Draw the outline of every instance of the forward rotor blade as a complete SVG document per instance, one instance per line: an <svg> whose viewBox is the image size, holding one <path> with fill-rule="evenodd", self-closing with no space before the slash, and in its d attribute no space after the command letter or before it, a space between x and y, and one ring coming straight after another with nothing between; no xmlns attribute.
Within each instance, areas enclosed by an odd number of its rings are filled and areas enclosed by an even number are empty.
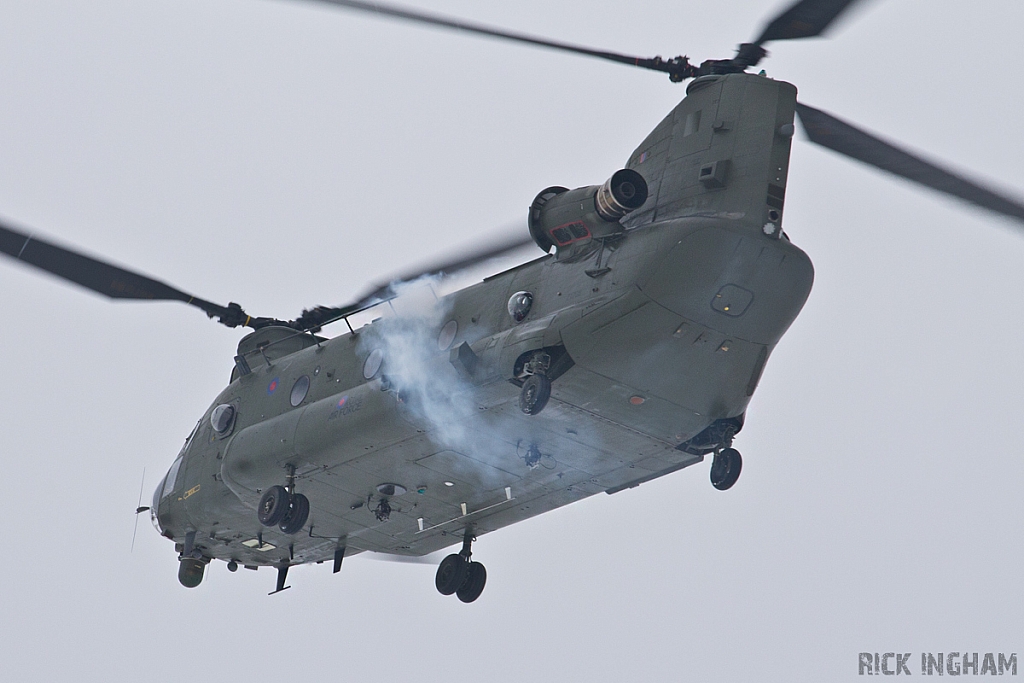
<svg viewBox="0 0 1024 683"><path fill-rule="evenodd" d="M528 235L517 237L473 251L458 258L429 266L391 279L372 288L353 303L340 307L328 307L320 306L304 311L301 316L288 324L299 329L315 332L325 325L366 309L381 302L394 298L393 284L401 282L410 282L420 278L441 275L450 275L503 255L533 243L533 239Z"/></svg>
<svg viewBox="0 0 1024 683"><path fill-rule="evenodd" d="M804 129L812 142L870 165L1011 218L1024 222L1024 202L1008 198L973 182L956 173L924 160L848 123L820 110L798 103L796 109Z"/></svg>
<svg viewBox="0 0 1024 683"><path fill-rule="evenodd" d="M755 44L760 45L770 41L814 37L823 33L843 11L859 0L800 0L779 15L767 25Z"/></svg>
<svg viewBox="0 0 1024 683"><path fill-rule="evenodd" d="M200 299L157 280L119 267L18 231L0 223L0 252L13 258L100 294L115 299L180 301L199 308L212 318L217 317L221 323L231 327L246 325L252 327L261 323L265 319L252 319L235 303L225 307Z"/></svg>
<svg viewBox="0 0 1024 683"><path fill-rule="evenodd" d="M380 284L365 294L360 301L366 301L387 297L391 292L392 284L398 282L410 282L420 278L441 275L451 275L497 257L534 243L532 236L526 235L511 239L467 253L457 258L438 263L392 278L388 282Z"/></svg>
<svg viewBox="0 0 1024 683"><path fill-rule="evenodd" d="M312 0L319 2L419 23L459 30L471 33L579 54L662 72L668 73L674 82L695 76L696 72L685 57L664 60L659 57L645 58L589 48L559 41L550 40L521 33L494 28L480 24L388 4L376 2L365 2L358 0Z"/></svg>

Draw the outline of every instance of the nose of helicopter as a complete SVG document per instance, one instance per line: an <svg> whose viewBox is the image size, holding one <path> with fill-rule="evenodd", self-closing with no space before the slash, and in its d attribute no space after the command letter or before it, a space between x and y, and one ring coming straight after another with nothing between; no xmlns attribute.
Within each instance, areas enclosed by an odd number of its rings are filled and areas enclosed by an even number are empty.
<svg viewBox="0 0 1024 683"><path fill-rule="evenodd" d="M167 478L166 474L160 481L154 490L150 509L149 509L151 521L158 532L163 535L164 531L160 524L159 517L160 513L159 508L163 491Z"/></svg>

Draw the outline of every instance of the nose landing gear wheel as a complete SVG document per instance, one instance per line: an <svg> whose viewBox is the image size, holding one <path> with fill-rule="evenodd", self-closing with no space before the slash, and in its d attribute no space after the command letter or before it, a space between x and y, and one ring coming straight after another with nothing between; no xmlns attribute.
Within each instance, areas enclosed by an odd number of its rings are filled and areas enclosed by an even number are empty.
<svg viewBox="0 0 1024 683"><path fill-rule="evenodd" d="M435 578L435 586L442 595L450 595L456 593L465 582L467 577L469 564L461 554L451 554L440 563Z"/></svg>
<svg viewBox="0 0 1024 683"><path fill-rule="evenodd" d="M287 509L280 523L279 527L282 532L289 535L294 534L301 530L308 519L310 507L308 498L302 494L293 494L290 498Z"/></svg>
<svg viewBox="0 0 1024 683"><path fill-rule="evenodd" d="M710 474L711 483L717 490L726 490L732 487L739 478L742 467L742 459L740 453L732 448L726 448L717 453L714 457Z"/></svg>
<svg viewBox="0 0 1024 683"><path fill-rule="evenodd" d="M535 415L542 411L549 399L551 390L551 381L545 375L533 374L528 377L523 384L519 400L519 405L522 412L528 415Z"/></svg>
<svg viewBox="0 0 1024 683"><path fill-rule="evenodd" d="M264 493L259 502L257 510L259 521L265 526L275 526L281 522L289 510L290 496L286 489L283 486L277 485L270 488Z"/></svg>
<svg viewBox="0 0 1024 683"><path fill-rule="evenodd" d="M185 557L179 561L178 580L185 588L195 588L202 582L204 574L205 563L200 560L189 557Z"/></svg>
<svg viewBox="0 0 1024 683"><path fill-rule="evenodd" d="M460 588L456 592L458 599L465 603L470 603L476 600L481 594L484 588L486 581L486 570L483 564L476 562L469 562L467 565L467 574L465 580Z"/></svg>

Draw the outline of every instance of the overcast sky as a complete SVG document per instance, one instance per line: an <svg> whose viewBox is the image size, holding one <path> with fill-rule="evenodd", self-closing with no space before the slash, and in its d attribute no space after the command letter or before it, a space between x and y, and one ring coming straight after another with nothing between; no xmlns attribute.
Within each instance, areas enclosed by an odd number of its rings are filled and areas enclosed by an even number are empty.
<svg viewBox="0 0 1024 683"><path fill-rule="evenodd" d="M859 652L1023 652L1021 383L1024 378L1024 234L1017 226L814 148L798 134L789 177L786 231L816 263L816 283L808 304L770 361L736 445L744 454L744 475L728 493L710 487L707 463L613 496L598 496L481 538L473 550L488 569L488 589L472 606L436 594L432 567L352 559L336 577L327 565L293 569L290 592L271 597L272 571L228 573L218 561L196 591L178 586L173 545L155 533L144 515L130 554L134 508L144 467L146 500L197 419L226 382L239 335L178 304L116 304L0 260L3 561L0 565L0 679L17 681L234 679L447 680L466 675L485 681L625 680L782 681L854 680ZM311 305L344 303L370 283L518 225L539 189L604 182L685 92L662 75L550 52L414 27L291 0L4 0L0 4L0 216L39 233L141 270L216 302L239 301L253 314L289 318ZM1024 4L1010 0L878 0L839 26L830 39L774 44L767 73L798 85L802 99L1024 195L1023 83L1018 68ZM569 41L641 55L727 57L785 3L768 0L507 1L417 0L417 6Z"/></svg>

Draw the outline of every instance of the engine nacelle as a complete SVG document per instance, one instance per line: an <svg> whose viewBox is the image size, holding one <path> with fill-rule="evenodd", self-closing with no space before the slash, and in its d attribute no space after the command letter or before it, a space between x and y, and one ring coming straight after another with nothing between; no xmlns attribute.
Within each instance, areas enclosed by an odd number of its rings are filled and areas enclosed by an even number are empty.
<svg viewBox="0 0 1024 683"><path fill-rule="evenodd" d="M617 235L624 230L619 220L627 214L641 207L648 197L648 187L642 176L634 170L624 169L616 172L607 182L600 186L590 186L571 190L556 186L547 188L537 195L529 211L529 227L534 240L545 252L556 246L559 258L578 253L595 240Z"/></svg>

